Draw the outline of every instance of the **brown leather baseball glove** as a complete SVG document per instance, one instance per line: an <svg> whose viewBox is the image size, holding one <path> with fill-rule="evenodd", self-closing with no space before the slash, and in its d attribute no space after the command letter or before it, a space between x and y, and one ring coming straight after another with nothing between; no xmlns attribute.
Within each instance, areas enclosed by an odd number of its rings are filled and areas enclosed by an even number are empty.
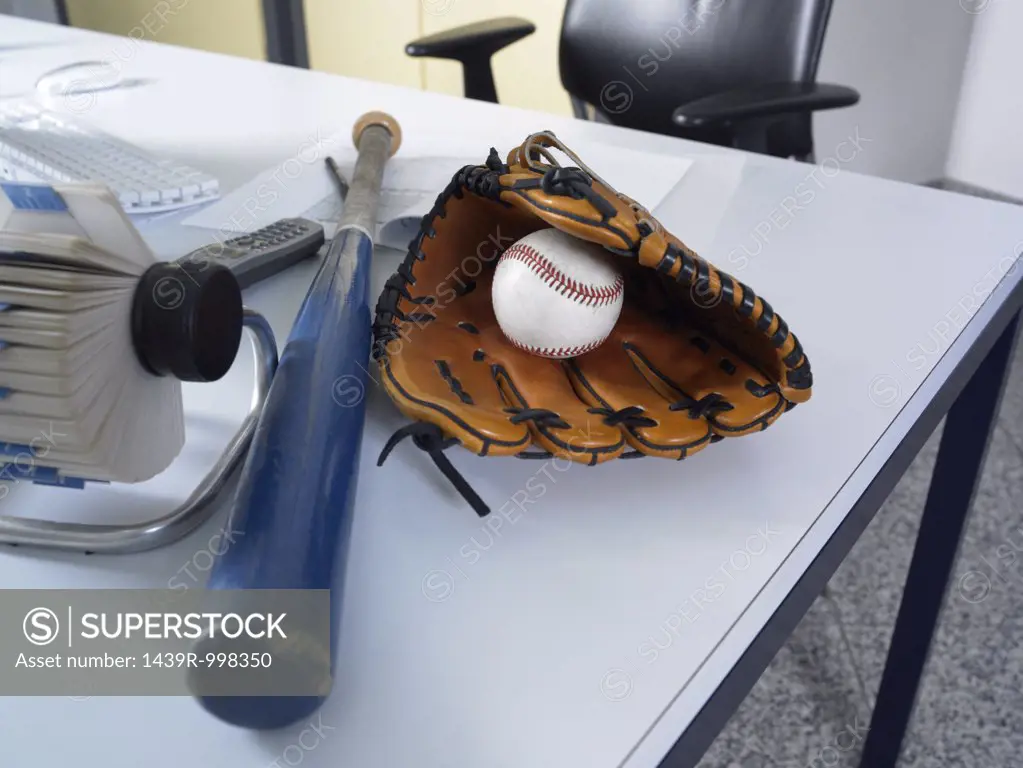
<svg viewBox="0 0 1023 768"><path fill-rule="evenodd" d="M483 166L467 166L458 172L425 218L404 262L386 284L376 310L374 352L386 391L413 423L395 433L380 456L381 465L395 445L408 435L430 456L481 516L490 511L445 457L443 450L457 443L481 456L561 457L592 466L613 459L647 455L681 461L720 439L761 431L794 406L811 398L811 367L797 339L779 315L749 287L711 266L669 233L640 205L614 190L547 131L530 136L503 161L494 149ZM491 282L499 256L519 238L548 226L600 245L613 254L624 279L625 297L620 320L605 342L594 350L564 361L539 357L516 348L499 329L491 301ZM547 147L559 149L579 167L562 167Z"/></svg>

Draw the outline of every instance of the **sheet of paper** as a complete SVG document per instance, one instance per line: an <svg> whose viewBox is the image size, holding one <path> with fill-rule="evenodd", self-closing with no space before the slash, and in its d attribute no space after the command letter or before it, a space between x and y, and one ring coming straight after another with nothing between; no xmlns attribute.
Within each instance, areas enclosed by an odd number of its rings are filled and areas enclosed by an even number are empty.
<svg viewBox="0 0 1023 768"><path fill-rule="evenodd" d="M480 164L489 150L488 142L470 138L420 136L415 143L406 142L399 154L388 163L383 182L378 222L380 229L378 240L384 246L405 248L418 231L420 220L432 207L438 195L462 166ZM328 236L332 235L341 206L335 184L324 164L318 162L299 166L292 164L294 178L289 178L283 165L265 171L240 188L185 220L184 224L229 233L251 232L284 217L300 216L316 220L325 226ZM649 154L587 141L567 140L568 145L597 173L615 188L652 209L659 205L686 174L692 164L691 158ZM346 176L350 178L355 162L355 150L339 150L332 154ZM566 158L559 157L566 164L574 164ZM339 139L332 145L343 146Z"/></svg>
<svg viewBox="0 0 1023 768"><path fill-rule="evenodd" d="M697 156L685 177L652 212L669 232L673 233L698 254L715 263L720 263L721 254L715 253L714 246L721 232L721 225L735 195L741 184L746 163L745 155L737 153L716 153Z"/></svg>

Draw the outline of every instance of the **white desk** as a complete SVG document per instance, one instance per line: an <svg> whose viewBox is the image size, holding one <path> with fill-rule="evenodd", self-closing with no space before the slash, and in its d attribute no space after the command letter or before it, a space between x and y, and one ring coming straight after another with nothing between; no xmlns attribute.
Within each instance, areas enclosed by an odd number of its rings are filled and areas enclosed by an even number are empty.
<svg viewBox="0 0 1023 768"><path fill-rule="evenodd" d="M5 766L101 765L105 768L286 765L392 768L653 767L668 753L777 611L944 387L952 371L1006 303L1023 269L1000 281L1023 239L1023 210L835 170L840 160L824 160L825 170L754 156L709 258L769 299L799 336L814 366L815 396L762 435L724 442L684 463L649 460L551 472L546 494L493 535L444 482L426 456L410 447L398 449L381 470L374 463L384 439L404 421L380 391L371 391L334 694L321 711L323 735L297 729L273 734L240 733L214 720L189 699L0 699L0 736ZM455 126L488 137L503 152L536 129L551 128L570 145L575 136L662 153L701 154L720 150L606 126L147 43L134 46L123 71L155 84L100 94L84 116L101 128L219 175L226 191L293 154L306 139L344 129L367 109L387 109L411 132ZM140 489L75 492L17 487L4 503L27 515L66 503L68 517L119 518L181 500L236 426L248 402L251 357L246 351L223 383L188 389L189 445L168 475ZM0 551L0 587L14 588L165 586L222 525L223 515L183 542L148 554L111 557ZM3 18L0 22L0 97L22 92L44 71L73 61L108 57L120 39ZM449 454L496 509L539 470L535 463ZM282 344L312 272L308 264L247 293L246 303L266 313ZM161 253L174 257L205 239L170 222L146 232ZM378 254L374 289L398 263L399 253ZM58 40L62 45L4 52L4 44ZM848 147L818 147L820 158L849 157ZM784 200L797 195L804 209L779 217ZM987 298L968 318L964 297ZM671 226L671 202L661 216Z"/></svg>

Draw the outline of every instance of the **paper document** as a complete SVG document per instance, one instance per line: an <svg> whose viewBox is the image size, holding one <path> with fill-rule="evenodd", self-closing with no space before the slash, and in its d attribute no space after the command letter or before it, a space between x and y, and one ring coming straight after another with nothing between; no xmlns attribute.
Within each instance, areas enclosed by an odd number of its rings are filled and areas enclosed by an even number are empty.
<svg viewBox="0 0 1023 768"><path fill-rule="evenodd" d="M279 166L266 171L212 205L185 220L186 225L206 228L225 233L251 232L284 217L302 216L322 223L329 237L333 234L340 208L340 200L336 185L320 157L318 162L304 165L289 179ZM420 220L433 206L437 198L461 167L483 164L487 150L475 151L479 139L461 140L448 136L441 140L420 137L418 146L404 145L399 153L389 161L383 181L378 219L378 243L403 250L419 230ZM684 177L692 164L691 158L650 154L587 141L569 139L565 142L599 175L615 188L651 209L656 208ZM331 154L350 180L356 156L354 149L332 149ZM325 144L335 148L344 146L340 140ZM567 158L559 157L565 164L573 164ZM450 153L452 147L458 147L458 153Z"/></svg>
<svg viewBox="0 0 1023 768"><path fill-rule="evenodd" d="M696 157L685 178L653 212L666 230L675 235L699 255L722 266L725 253L717 252L715 245L721 235L721 225L741 184L746 163L746 157L740 153L714 153ZM724 239L726 250L735 245L735 237Z"/></svg>

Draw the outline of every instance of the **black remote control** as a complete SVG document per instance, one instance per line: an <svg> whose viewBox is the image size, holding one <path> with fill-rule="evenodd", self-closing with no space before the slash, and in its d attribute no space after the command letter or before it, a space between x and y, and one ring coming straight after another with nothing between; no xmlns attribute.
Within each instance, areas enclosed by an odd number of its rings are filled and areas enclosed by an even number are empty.
<svg viewBox="0 0 1023 768"><path fill-rule="evenodd" d="M178 262L213 262L229 268L244 289L293 265L300 261L317 253L325 241L325 234L322 226L316 222L300 218L285 218L252 233L244 234L221 243L214 243L198 249L181 258Z"/></svg>

